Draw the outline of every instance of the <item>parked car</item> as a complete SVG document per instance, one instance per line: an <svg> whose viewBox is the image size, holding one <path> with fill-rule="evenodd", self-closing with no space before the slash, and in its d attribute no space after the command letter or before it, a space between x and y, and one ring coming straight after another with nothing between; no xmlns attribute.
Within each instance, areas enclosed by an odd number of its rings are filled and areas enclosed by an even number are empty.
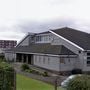
<svg viewBox="0 0 90 90"><path fill-rule="evenodd" d="M62 82L61 83L61 87L66 88L70 80L71 80L77 76L81 76L81 74L78 74L74 75L70 75L67 79Z"/></svg>

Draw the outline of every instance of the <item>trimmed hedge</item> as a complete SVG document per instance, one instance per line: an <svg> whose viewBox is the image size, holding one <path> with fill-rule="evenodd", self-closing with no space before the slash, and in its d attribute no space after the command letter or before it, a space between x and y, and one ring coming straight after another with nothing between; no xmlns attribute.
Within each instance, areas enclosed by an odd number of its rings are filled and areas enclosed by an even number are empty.
<svg viewBox="0 0 90 90"><path fill-rule="evenodd" d="M83 75L81 76L77 76L77 77L73 79L68 83L67 90L90 90L90 76L88 75Z"/></svg>
<svg viewBox="0 0 90 90"><path fill-rule="evenodd" d="M0 62L0 90L15 90L15 82L14 84L15 80L14 82L15 79L14 78L15 72L13 68L8 64L4 62Z"/></svg>

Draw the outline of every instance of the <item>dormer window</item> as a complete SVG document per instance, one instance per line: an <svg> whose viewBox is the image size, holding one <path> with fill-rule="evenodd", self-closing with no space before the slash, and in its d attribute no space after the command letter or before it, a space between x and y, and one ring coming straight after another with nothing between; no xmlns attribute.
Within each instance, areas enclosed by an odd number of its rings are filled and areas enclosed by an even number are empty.
<svg viewBox="0 0 90 90"><path fill-rule="evenodd" d="M88 53L87 54L87 66L90 66L90 52Z"/></svg>
<svg viewBox="0 0 90 90"><path fill-rule="evenodd" d="M81 53L80 49L79 52L78 50L79 54Z"/></svg>
<svg viewBox="0 0 90 90"><path fill-rule="evenodd" d="M37 43L39 41L41 41L41 36L37 36L36 39Z"/></svg>

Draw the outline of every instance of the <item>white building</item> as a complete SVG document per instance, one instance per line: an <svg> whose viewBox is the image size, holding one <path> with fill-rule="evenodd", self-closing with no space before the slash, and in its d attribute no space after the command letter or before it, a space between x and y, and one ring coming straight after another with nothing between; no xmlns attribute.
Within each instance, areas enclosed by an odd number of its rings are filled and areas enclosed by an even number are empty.
<svg viewBox="0 0 90 90"><path fill-rule="evenodd" d="M23 39L21 41L16 47L10 50L6 51L5 56L7 60L14 60L16 62L22 62L30 64L35 66L40 67L44 69L56 72L63 73L69 72L74 69L76 68L81 69L85 72L89 72L90 70L90 34L84 32L69 28L65 27L64 28L56 29L57 30L52 30L45 32L34 34L35 33L30 33Z"/></svg>

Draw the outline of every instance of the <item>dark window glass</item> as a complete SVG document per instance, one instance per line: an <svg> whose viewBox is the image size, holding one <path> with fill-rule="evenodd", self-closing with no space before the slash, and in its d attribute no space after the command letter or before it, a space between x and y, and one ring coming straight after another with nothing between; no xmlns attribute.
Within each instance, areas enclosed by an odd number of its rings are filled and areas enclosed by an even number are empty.
<svg viewBox="0 0 90 90"><path fill-rule="evenodd" d="M87 53L87 55L90 55L90 53Z"/></svg>

